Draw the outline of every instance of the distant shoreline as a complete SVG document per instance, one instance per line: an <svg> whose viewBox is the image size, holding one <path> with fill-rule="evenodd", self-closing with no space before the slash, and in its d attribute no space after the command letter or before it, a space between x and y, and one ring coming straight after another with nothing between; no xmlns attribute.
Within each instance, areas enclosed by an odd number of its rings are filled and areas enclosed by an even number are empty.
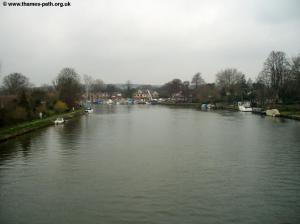
<svg viewBox="0 0 300 224"><path fill-rule="evenodd" d="M0 143L4 142L10 139L12 139L30 132L49 126L54 125L54 120L58 117L62 117L67 120L72 119L79 116L84 114L83 110L75 110L77 111L65 113L60 115L55 115L48 118L35 120L22 123L7 127L0 128ZM181 107L188 108L201 109L201 103L161 103L157 105L161 105L175 107ZM296 111L280 111L280 117L293 120L300 121L300 113ZM216 108L215 110L225 110L234 112L239 110L231 105L223 105Z"/></svg>
<svg viewBox="0 0 300 224"><path fill-rule="evenodd" d="M278 117L300 121L300 113L299 111L291 110L292 111L284 110L280 110L280 116ZM160 105L172 106L177 107L183 107L190 108L201 109L201 104L199 103L160 103ZM221 105L223 106L216 107L215 110L220 110L235 111L239 111L237 107L235 107L232 105Z"/></svg>

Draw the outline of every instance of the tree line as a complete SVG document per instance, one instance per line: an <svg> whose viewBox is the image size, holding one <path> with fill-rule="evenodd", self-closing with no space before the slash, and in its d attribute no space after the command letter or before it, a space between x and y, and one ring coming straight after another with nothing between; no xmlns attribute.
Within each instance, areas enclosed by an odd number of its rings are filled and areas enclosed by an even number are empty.
<svg viewBox="0 0 300 224"><path fill-rule="evenodd" d="M191 81L183 81L177 78L170 81L159 87L148 85L140 86L141 89L148 89L157 91L162 98L168 98L178 100L183 102L202 103L215 103L220 102L233 103L239 101L250 101L254 104L262 107L269 104L279 103L288 104L299 104L300 100L300 55L289 59L284 52L278 51L272 51L264 62L262 70L254 81L249 78L247 79L245 74L235 68L227 68L218 72L214 83L206 83L199 71L193 76ZM59 73L51 85L46 85L38 87L34 87L30 82L28 78L20 73L13 73L4 77L0 92L0 126L18 123L18 122L36 119L41 116L49 116L78 108L82 99L83 93L88 98L90 94L104 92L110 97L115 93L120 92L124 98L131 98L136 90L129 81L124 85L124 89L112 84L106 84L100 79L95 80L90 76L84 74L82 83L79 74L72 68L64 68Z"/></svg>
<svg viewBox="0 0 300 224"><path fill-rule="evenodd" d="M80 78L74 69L64 67L53 82L53 85L46 85L39 87L34 87L30 82L28 78L20 73L13 73L8 75L3 78L3 83L1 87L0 106L0 126L8 125L35 119L41 117L49 116L67 111L77 107L77 104L81 96L81 89Z"/></svg>
<svg viewBox="0 0 300 224"><path fill-rule="evenodd" d="M77 109L82 106L83 95L85 94L86 99L90 99L90 94L102 93L106 93L109 99L115 93L120 92L125 97L132 97L135 90L129 81L124 85L127 87L122 89L112 84L106 84L100 79L94 80L91 76L83 75L83 82L82 82L79 74L72 68L63 68L52 82L52 85L45 85L37 87L30 83L29 78L20 73L12 73L4 77L0 89L0 126L15 124L24 121L28 121L43 117L47 117L69 111Z"/></svg>
<svg viewBox="0 0 300 224"><path fill-rule="evenodd" d="M204 79L202 78L201 73L197 73L193 76L191 81L183 81L177 78L163 85L159 90L160 96L171 98L180 91L182 96L181 100L187 102L202 102L213 103L220 102L233 103L239 101L250 101L251 103L262 107L268 104L279 104L277 103L289 104L294 103L299 104L300 100L300 53L298 56L291 58L287 58L285 53L280 51L272 51L264 62L262 70L254 81L249 78L247 79L245 74L235 68L228 68L220 71L216 74L215 83L206 83Z"/></svg>

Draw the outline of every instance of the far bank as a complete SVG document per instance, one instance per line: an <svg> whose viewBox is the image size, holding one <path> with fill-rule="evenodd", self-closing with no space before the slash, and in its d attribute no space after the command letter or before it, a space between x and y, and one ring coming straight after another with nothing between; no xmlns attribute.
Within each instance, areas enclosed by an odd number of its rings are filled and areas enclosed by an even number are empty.
<svg viewBox="0 0 300 224"><path fill-rule="evenodd" d="M268 108L273 109L278 109L280 112L280 117L290 119L296 120L300 121L300 114L299 105L276 105L272 106L269 106L262 109L265 110ZM165 102L159 104L163 105L177 107L184 107L188 108L201 109L201 103L192 103L174 102ZM235 111L239 111L238 107L237 105L221 103L219 103L215 105L214 110L222 110Z"/></svg>

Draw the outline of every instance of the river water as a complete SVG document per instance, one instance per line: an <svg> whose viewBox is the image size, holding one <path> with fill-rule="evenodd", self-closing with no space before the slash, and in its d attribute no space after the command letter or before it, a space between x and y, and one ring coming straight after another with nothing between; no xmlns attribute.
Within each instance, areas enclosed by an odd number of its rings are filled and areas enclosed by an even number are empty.
<svg viewBox="0 0 300 224"><path fill-rule="evenodd" d="M174 108L146 105L124 106L120 105L110 106L106 105L95 108L94 113L68 122L63 125L49 127L0 144L0 224L81 223L151 223L155 224L172 223L184 224L193 223L260 223L300 223L300 122L236 112L203 112L192 109Z"/></svg>

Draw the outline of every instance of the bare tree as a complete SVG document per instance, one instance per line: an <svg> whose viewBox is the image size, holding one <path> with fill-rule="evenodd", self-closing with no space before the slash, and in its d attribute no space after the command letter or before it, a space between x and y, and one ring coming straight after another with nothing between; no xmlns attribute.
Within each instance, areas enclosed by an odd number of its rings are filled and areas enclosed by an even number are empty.
<svg viewBox="0 0 300 224"><path fill-rule="evenodd" d="M291 59L291 63L290 72L288 76L288 80L285 81L283 89L284 91L284 97L287 102L287 98L288 100L289 101L296 101L300 102L300 53L298 56L294 57Z"/></svg>
<svg viewBox="0 0 300 224"><path fill-rule="evenodd" d="M296 81L298 85L299 89L300 87L300 54L296 57L292 58L292 63L291 67L292 79Z"/></svg>
<svg viewBox="0 0 300 224"><path fill-rule="evenodd" d="M170 96L174 95L172 94L180 93L181 90L182 92L182 89L183 85L181 80L179 79L173 79L172 81L168 83L168 88Z"/></svg>
<svg viewBox="0 0 300 224"><path fill-rule="evenodd" d="M216 83L220 90L222 96L227 98L227 100L232 100L234 96L238 95L241 89L241 87L245 82L245 77L243 73L234 68L228 68L217 73L216 76Z"/></svg>
<svg viewBox="0 0 300 224"><path fill-rule="evenodd" d="M3 82L4 86L3 85L4 91L5 91L9 94L18 94L22 91L26 90L30 85L29 83L29 79L25 76L20 73L13 73L9 75L8 75L3 78Z"/></svg>
<svg viewBox="0 0 300 224"><path fill-rule="evenodd" d="M280 98L279 94L285 82L288 78L290 64L289 63L284 52L278 51L272 51L269 55L264 64L263 71L262 69L261 75L266 82L265 84L271 88L273 97L276 101Z"/></svg>
<svg viewBox="0 0 300 224"><path fill-rule="evenodd" d="M106 84L106 89L105 90L108 94L110 98L112 97L113 93L117 91L117 90L116 86L112 84L108 84L107 86Z"/></svg>
<svg viewBox="0 0 300 224"><path fill-rule="evenodd" d="M184 81L182 85L182 91L184 98L185 101L189 101L188 100L190 93L190 88L189 90L190 82L188 81Z"/></svg>
<svg viewBox="0 0 300 224"><path fill-rule="evenodd" d="M67 104L69 108L75 106L78 101L81 97L82 90L81 87L80 81L80 77L73 68L65 68L63 69L62 69L54 82L55 87L58 92L59 98L60 99Z"/></svg>
<svg viewBox="0 0 300 224"><path fill-rule="evenodd" d="M195 84L195 89L198 89L199 86L205 84L205 82L203 78L202 77L200 72L199 72L195 74L192 79L192 83Z"/></svg>
<svg viewBox="0 0 300 224"><path fill-rule="evenodd" d="M173 79L173 80L169 82L164 84L163 86L159 88L159 92L160 96L168 97L172 97L174 94L179 93L181 92L183 88L183 84L181 80L179 79Z"/></svg>
<svg viewBox="0 0 300 224"><path fill-rule="evenodd" d="M105 90L105 83L100 79L96 79L93 83L91 89L91 90L93 93L97 93L101 92Z"/></svg>
<svg viewBox="0 0 300 224"><path fill-rule="evenodd" d="M224 70L223 70L217 73L216 76L216 81L217 85L221 87L228 88L235 84L237 84L240 80L242 78L243 74L236 69L234 68L229 68Z"/></svg>

